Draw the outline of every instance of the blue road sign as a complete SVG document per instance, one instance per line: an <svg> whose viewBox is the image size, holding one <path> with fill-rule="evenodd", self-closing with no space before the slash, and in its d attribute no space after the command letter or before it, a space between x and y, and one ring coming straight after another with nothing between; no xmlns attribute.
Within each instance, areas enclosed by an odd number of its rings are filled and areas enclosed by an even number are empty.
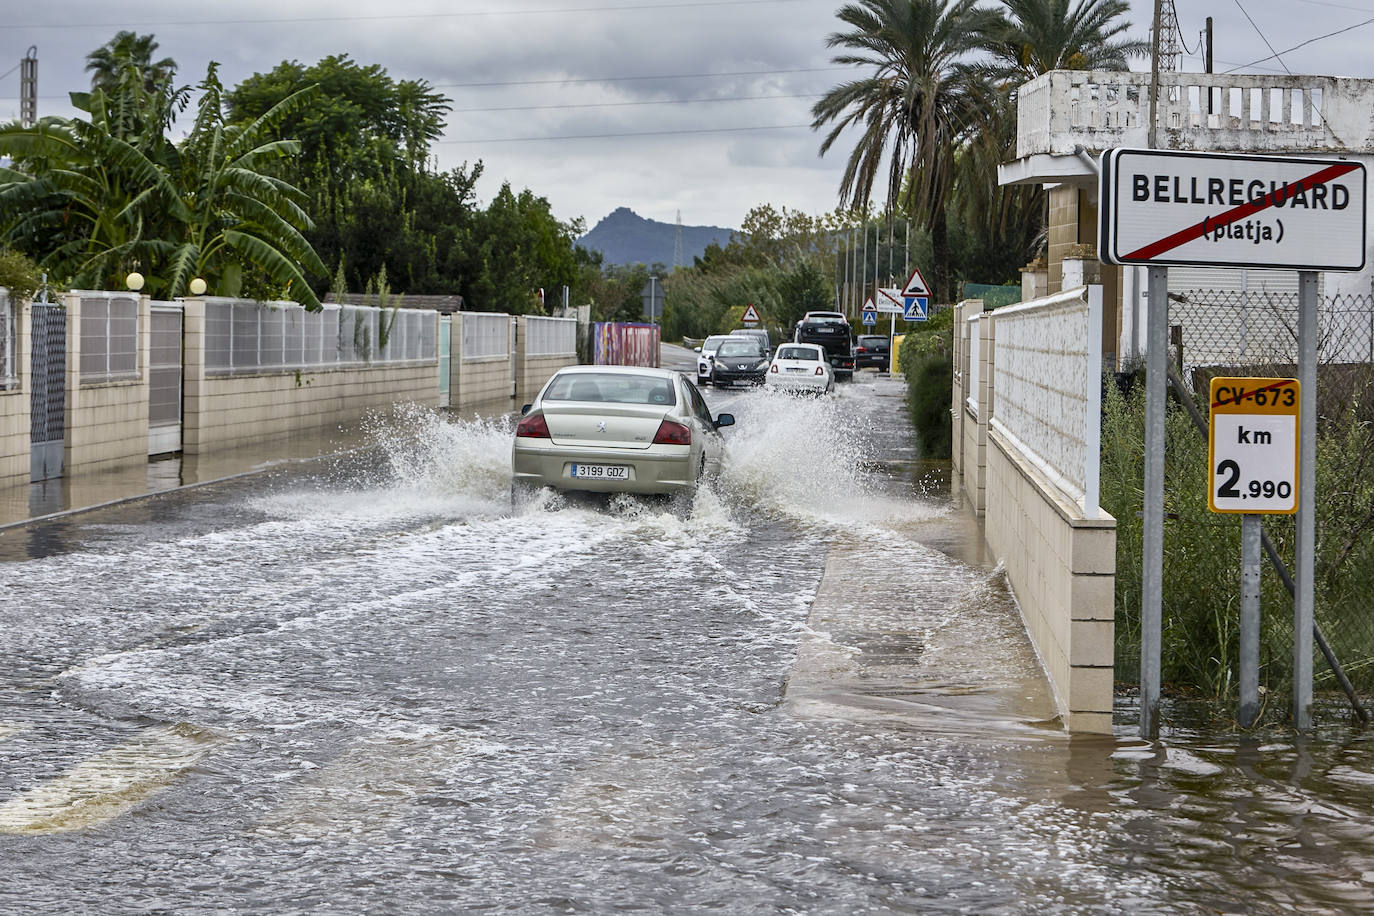
<svg viewBox="0 0 1374 916"><path fill-rule="evenodd" d="M928 310L929 298L925 296L917 296L915 297L904 297L904 319L908 321L924 321L928 319Z"/></svg>
<svg viewBox="0 0 1374 916"><path fill-rule="evenodd" d="M876 310L864 310L862 313L862 324L866 326L874 326L877 322L877 314Z"/></svg>

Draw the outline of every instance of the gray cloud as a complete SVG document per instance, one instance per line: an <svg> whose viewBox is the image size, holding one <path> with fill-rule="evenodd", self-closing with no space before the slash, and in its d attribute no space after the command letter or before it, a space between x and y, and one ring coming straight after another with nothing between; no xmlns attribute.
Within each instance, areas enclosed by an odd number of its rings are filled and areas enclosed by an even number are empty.
<svg viewBox="0 0 1374 916"><path fill-rule="evenodd" d="M839 0L773 0L676 7L677 0L401 0L382 6L349 0L272 3L255 0L197 6L158 0L128 0L115 5L78 0L29 7L0 26L0 73L17 63L31 44L38 47L40 114L71 114L65 93L87 87L83 58L122 27L157 35L160 53L178 60L182 82L196 83L215 59L228 86L292 58L308 65L330 54L345 53L360 63L382 65L394 78L426 80L454 99L454 109L507 109L455 111L436 153L443 169L482 158L488 172L478 191L486 201L504 180L548 198L559 218L595 221L622 204L652 218L672 220L680 208L684 223L736 226L750 207L765 202L816 213L833 208L846 149L842 143L823 159L816 158L819 136L806 128L758 129L809 124L812 99L847 76L831 68L824 38L841 26L834 15ZM1337 0L1247 0L1246 9L1277 50L1374 16ZM1204 16L1215 16L1217 70L1227 70L1271 53L1232 0L1209 0L1179 9L1185 44L1195 52ZM1369 77L1374 69L1365 50L1374 25L1316 42L1284 57L1293 72ZM0 118L18 116L18 75L0 78ZM1131 17L1136 35L1144 36L1152 4L1139 0ZM1201 70L1200 55L1184 58L1183 70ZM1252 69L1261 72L1283 71L1271 60Z"/></svg>

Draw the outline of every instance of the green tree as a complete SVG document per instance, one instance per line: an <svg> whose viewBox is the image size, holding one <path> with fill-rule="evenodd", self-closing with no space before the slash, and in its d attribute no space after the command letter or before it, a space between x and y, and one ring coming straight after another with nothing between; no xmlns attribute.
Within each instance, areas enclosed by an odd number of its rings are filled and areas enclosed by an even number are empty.
<svg viewBox="0 0 1374 916"><path fill-rule="evenodd" d="M1039 185L1000 185L997 176L997 166L1016 157L1016 104L1007 90L989 89L982 130L972 134L956 155L953 187L949 207L952 218L951 240L951 267L955 277L972 282L993 283L1019 282L1019 269L1034 257L1045 241L1045 194Z"/></svg>
<svg viewBox="0 0 1374 916"><path fill-rule="evenodd" d="M832 88L812 108L814 130L832 124L819 149L823 156L851 127L861 132L848 158L839 189L841 203L853 208L865 209L876 180L886 173L888 206L895 206L905 184L906 211L931 233L934 256L932 280L938 300L949 300L947 200L952 178L954 150L975 125L979 82L965 59L1000 21L995 13L977 8L975 0L863 0L841 7L836 16L850 28L830 35L826 45L847 50L833 58L834 63L864 68L870 73Z"/></svg>
<svg viewBox="0 0 1374 916"><path fill-rule="evenodd" d="M571 285L578 273L575 261L573 240L583 232L580 221L565 224L553 217L547 200L526 189L516 195L506 182L474 223L475 248L462 292L470 307L519 314L540 313L538 290L542 287L550 298L565 285Z"/></svg>
<svg viewBox="0 0 1374 916"><path fill-rule="evenodd" d="M481 163L436 176L427 170L431 143L441 135L450 100L422 81L395 81L381 66L360 64L337 54L308 67L296 61L283 62L268 73L255 74L227 93L233 120L252 120L304 86L319 85L319 95L312 105L291 115L283 124L285 134L301 139L301 154L279 173L306 192L316 227L306 235L327 264L344 263L349 287L357 291L384 266L399 289L412 293L454 293L473 266L474 185L481 172Z"/></svg>

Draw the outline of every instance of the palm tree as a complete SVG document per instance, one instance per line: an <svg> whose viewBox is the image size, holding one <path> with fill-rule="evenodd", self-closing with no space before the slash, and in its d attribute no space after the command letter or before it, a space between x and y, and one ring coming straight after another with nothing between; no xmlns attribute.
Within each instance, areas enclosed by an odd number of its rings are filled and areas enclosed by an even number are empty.
<svg viewBox="0 0 1374 916"><path fill-rule="evenodd" d="M172 83L177 67L175 60L169 57L153 62L152 56L159 46L152 34L140 36L131 31L119 31L111 41L87 55L86 70L92 73L91 90L102 90L111 95L121 81L121 71L131 65L137 70L146 91L153 92Z"/></svg>
<svg viewBox="0 0 1374 916"><path fill-rule="evenodd" d="M1081 0L1070 10L1069 0L1001 0L1010 17L989 34L984 46L997 59L990 69L1001 83L1017 86L1051 70L1128 70L1128 58L1149 54L1150 41L1121 38L1131 25L1122 18L1130 10L1127 0Z"/></svg>
<svg viewBox="0 0 1374 916"><path fill-rule="evenodd" d="M886 162L887 204L893 208L902 196L911 216L931 233L934 261L932 278L937 298L949 302L948 243L945 201L949 192L954 149L976 121L980 87L965 58L1000 21L996 14L976 7L977 0L859 0L840 9L836 16L851 29L829 35L826 46L850 49L832 58L835 63L869 69L868 75L837 85L813 106L813 130L833 124L819 150L823 156L847 129L857 126L862 132L849 156L840 186L841 203L853 209L866 209L874 185ZM910 179L909 194L902 195L903 183Z"/></svg>

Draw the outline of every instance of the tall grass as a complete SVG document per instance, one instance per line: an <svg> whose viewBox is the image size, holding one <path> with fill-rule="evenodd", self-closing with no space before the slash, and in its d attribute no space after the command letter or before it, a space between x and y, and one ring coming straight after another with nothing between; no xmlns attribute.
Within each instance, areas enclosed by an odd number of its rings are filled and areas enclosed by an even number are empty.
<svg viewBox="0 0 1374 916"><path fill-rule="evenodd" d="M1221 700L1233 699L1237 685L1240 573L1240 517L1210 513L1207 504L1209 475L1207 442L1181 407L1171 402L1166 421L1165 526L1162 643L1162 679L1167 690ZM1317 500L1316 614L1324 632L1358 688L1367 693L1374 690L1374 530L1374 482L1366 471L1374 454L1374 438L1354 403L1340 415L1320 420L1316 494L1299 494ZM1144 416L1144 384L1137 384L1126 396L1109 380L1105 391L1102 432L1101 504L1118 519L1116 582L1116 676L1132 683L1139 673ZM1261 682L1276 697L1288 696L1292 671L1292 600L1266 560L1262 576ZM1293 570L1294 516L1266 515L1263 526L1289 568ZM1334 679L1318 657L1317 688L1335 687Z"/></svg>

